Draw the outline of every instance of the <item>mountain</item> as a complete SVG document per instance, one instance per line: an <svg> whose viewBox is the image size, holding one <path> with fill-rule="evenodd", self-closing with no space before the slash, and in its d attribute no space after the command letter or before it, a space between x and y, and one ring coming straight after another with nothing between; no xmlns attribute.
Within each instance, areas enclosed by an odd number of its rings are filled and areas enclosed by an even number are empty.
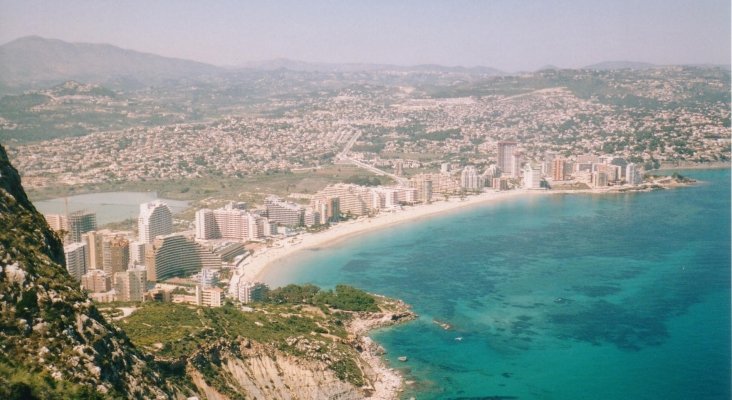
<svg viewBox="0 0 732 400"><path fill-rule="evenodd" d="M212 65L129 50L106 44L70 43L54 39L47 39L36 36L31 36L18 39L0 46L0 83L9 86L29 86L35 88L57 84L68 80L115 85L140 86L163 83L170 80L201 77L221 73L223 69Z"/></svg>
<svg viewBox="0 0 732 400"><path fill-rule="evenodd" d="M611 70L626 69L641 70L657 68L662 67L659 65L649 63L628 61L606 61L586 66L580 69L595 70Z"/></svg>
<svg viewBox="0 0 732 400"><path fill-rule="evenodd" d="M468 73L490 75L505 75L505 72L499 70L494 68L482 66L473 67L451 66L445 66L433 64L425 64L409 66L404 66L388 64L358 63L314 63L284 58L279 58L270 60L249 62L241 64L239 67L258 70L273 70L284 69L294 71L317 72L340 72L387 71L410 72L437 72Z"/></svg>
<svg viewBox="0 0 732 400"><path fill-rule="evenodd" d="M168 385L149 357L135 348L124 333L105 321L93 304L66 271L63 250L60 240L49 228L27 197L21 185L18 173L10 164L4 148L0 146L0 260L0 398L10 399L57 398L171 398L177 396L178 390Z"/></svg>

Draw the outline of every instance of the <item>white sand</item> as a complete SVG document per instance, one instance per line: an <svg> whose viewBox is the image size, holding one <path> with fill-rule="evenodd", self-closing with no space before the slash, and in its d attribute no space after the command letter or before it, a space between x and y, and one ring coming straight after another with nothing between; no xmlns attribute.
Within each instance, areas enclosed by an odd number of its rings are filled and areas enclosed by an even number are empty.
<svg viewBox="0 0 732 400"><path fill-rule="evenodd" d="M339 223L327 230L316 233L303 233L293 237L278 241L272 246L259 251L250 256L245 264L235 272L230 284L230 291L233 291L240 279L247 281L261 280L266 270L274 261L282 259L300 250L323 246L354 235L445 212L484 203L504 201L522 196L530 196L557 193L557 191L531 190L510 190L512 191L488 192L463 198L454 197L447 201L437 201L431 204L410 206L398 211L390 212L383 212L373 217L362 217L358 219Z"/></svg>

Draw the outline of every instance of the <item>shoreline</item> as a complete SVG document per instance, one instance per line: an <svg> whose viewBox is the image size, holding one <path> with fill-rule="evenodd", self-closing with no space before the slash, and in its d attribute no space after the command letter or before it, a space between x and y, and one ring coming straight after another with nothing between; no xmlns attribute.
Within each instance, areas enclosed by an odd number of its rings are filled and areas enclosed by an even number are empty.
<svg viewBox="0 0 732 400"><path fill-rule="evenodd" d="M501 202L519 197L523 198L553 194L564 193L564 191L518 189L514 190L495 192L486 192L476 195L468 196L463 199L456 197L427 204L411 206L401 210L392 212L384 212L372 217L364 217L340 223L324 231L315 233L306 233L282 240L275 246L266 248L252 254L242 266L235 271L230 282L230 293L240 279L251 281L260 280L269 271L272 264L288 257L297 251L324 246L331 245L356 235L423 218L429 217L472 206Z"/></svg>
<svg viewBox="0 0 732 400"><path fill-rule="evenodd" d="M504 191L490 191L461 198L456 196L446 200L441 200L428 204L421 204L407 207L397 211L383 212L371 217L364 217L340 223L324 231L313 233L303 233L278 241L275 245L258 251L249 256L240 267L235 270L231 278L229 289L230 294L235 296L234 290L241 279L248 281L261 281L271 270L275 263L290 257L299 251L309 249L328 246L357 235L420 219L444 214L461 209L482 205L495 204L518 198L522 199L550 195L583 194L619 194L650 191L660 189L668 189L692 185L699 182L694 181L689 183L667 182L660 184L656 182L650 182L640 186L617 186L602 188L570 190L566 189L554 190L537 190L519 189Z"/></svg>

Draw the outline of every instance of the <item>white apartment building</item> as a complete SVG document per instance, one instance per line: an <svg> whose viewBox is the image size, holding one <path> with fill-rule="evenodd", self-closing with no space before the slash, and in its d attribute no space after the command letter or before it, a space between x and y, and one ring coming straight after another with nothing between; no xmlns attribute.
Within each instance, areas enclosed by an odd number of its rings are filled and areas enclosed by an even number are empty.
<svg viewBox="0 0 732 400"><path fill-rule="evenodd" d="M172 234L172 213L166 203L158 200L146 203L140 205L140 212L138 220L138 241L149 244L152 243L156 236L167 235Z"/></svg>
<svg viewBox="0 0 732 400"><path fill-rule="evenodd" d="M76 281L80 281L83 275L87 272L86 251L86 243L73 243L68 245L64 246L64 251L66 262L66 268L69 273Z"/></svg>

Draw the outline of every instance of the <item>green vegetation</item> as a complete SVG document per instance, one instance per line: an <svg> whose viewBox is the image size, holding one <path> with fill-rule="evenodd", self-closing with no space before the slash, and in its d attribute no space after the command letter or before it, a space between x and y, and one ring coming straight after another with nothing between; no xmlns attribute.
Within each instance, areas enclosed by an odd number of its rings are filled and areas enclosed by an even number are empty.
<svg viewBox="0 0 732 400"><path fill-rule="evenodd" d="M366 292L347 285L337 285L335 290L327 290L323 291L313 285L307 284L302 286L291 284L284 287L275 289L268 293L268 301L277 304L308 304L321 307L327 307L338 310L349 311L365 311L378 312L379 308L374 297Z"/></svg>
<svg viewBox="0 0 732 400"><path fill-rule="evenodd" d="M215 198L219 199L243 201L253 204L261 204L266 195L271 194L286 196L290 193L314 193L330 184L342 182L353 176L359 176L368 179L379 179L382 185L390 182L387 178L375 176L353 165L329 165L324 167L290 172L282 172L235 177L213 177L179 180L158 180L127 182L114 182L76 186L63 186L47 187L41 190L28 189L29 196L35 201L72 195L118 191L156 191L160 197L179 200L199 200Z"/></svg>
<svg viewBox="0 0 732 400"><path fill-rule="evenodd" d="M339 285L333 290L323 290L313 285L290 285L270 291L265 303L252 304L254 310L245 312L230 304L217 308L206 308L170 303L145 303L131 315L117 322L125 331L134 344L152 351L161 365L169 367L169 379L181 380L184 372L173 364L187 358L204 376L207 382L226 394L231 391L222 375L227 373L215 361L220 356L210 356L210 351L198 352L202 348L221 341L232 343L245 339L300 357L322 360L321 354L329 354L327 362L338 378L360 386L365 383L359 364L357 352L344 342L348 336L344 322L351 317L348 311L380 311L375 297L361 290L345 285ZM299 338L306 338L308 346L298 346ZM113 313L118 305L114 304L109 307Z"/></svg>
<svg viewBox="0 0 732 400"><path fill-rule="evenodd" d="M381 185L381 181L379 177L374 176L362 175L353 175L345 180L345 183L349 183L364 186L377 186Z"/></svg>
<svg viewBox="0 0 732 400"><path fill-rule="evenodd" d="M24 367L12 366L12 361L5 359L0 359L0 398L7 400L48 399L101 399L113 397L111 392L105 396L86 385L80 385L65 381L59 381L52 378L46 371L30 371Z"/></svg>

